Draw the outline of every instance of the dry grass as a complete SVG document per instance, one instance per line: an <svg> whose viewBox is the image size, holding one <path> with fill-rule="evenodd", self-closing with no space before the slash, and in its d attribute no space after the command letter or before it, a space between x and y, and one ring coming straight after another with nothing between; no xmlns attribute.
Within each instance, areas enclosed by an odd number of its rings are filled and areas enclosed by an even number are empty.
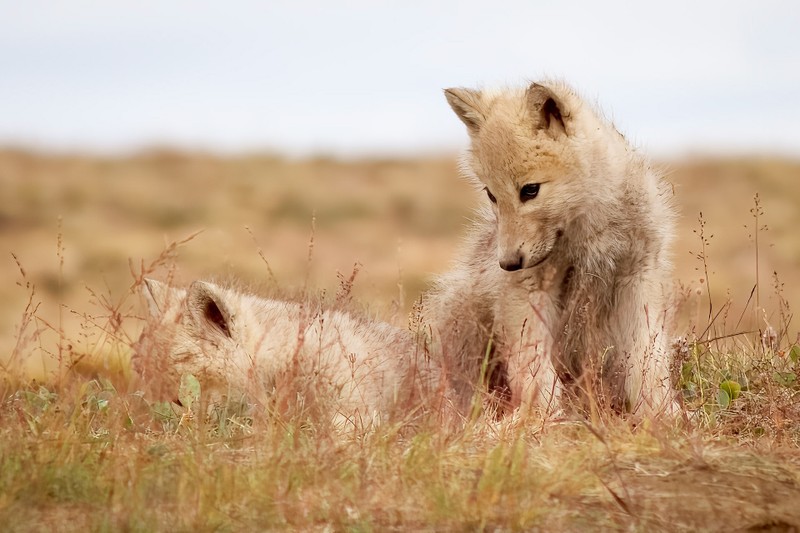
<svg viewBox="0 0 800 533"><path fill-rule="evenodd" d="M780 160L692 161L672 165L671 177L683 215L676 245L676 268L685 288L680 328L685 337L675 367L676 385L682 389L692 418L670 425L599 417L547 425L476 419L454 432L424 423L412 433L390 425L367 434L332 435L313 421L277 415L234 404L190 411L140 394L127 366L131 341L139 334L142 311L136 288L143 274L185 282L201 277L236 278L251 286L301 286L305 280L332 296L360 262L352 294L378 317L400 324L431 274L447 267L474 199L468 187L457 180L453 159L343 162L327 160L292 161L268 155L222 159L200 154L153 153L126 159L44 156L0 151L0 230L10 255L0 263L0 295L7 304L0 313L0 401L0 521L7 530L418 530L610 529L615 530L789 530L800 527L800 413L796 404L799 349L789 307L800 295L797 265L800 247L792 234L799 221L800 164ZM308 261L312 212L315 216L313 259ZM204 231L179 247L173 244L199 230Z"/></svg>

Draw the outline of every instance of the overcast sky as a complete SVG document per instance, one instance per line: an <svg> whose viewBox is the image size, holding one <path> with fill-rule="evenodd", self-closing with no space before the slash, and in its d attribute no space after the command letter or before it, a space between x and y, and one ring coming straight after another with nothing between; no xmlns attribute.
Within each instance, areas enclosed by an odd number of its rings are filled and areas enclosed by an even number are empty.
<svg viewBox="0 0 800 533"><path fill-rule="evenodd" d="M733 152L800 154L800 5L796 1L579 1L303 2L168 0L62 1L0 0L0 144L107 152L128 151L156 145L229 151L272 149L300 155L319 152L349 156L458 150L467 140L461 124L449 110L441 92L444 87L525 83L543 76L562 76L600 106L635 143L657 155Z"/></svg>

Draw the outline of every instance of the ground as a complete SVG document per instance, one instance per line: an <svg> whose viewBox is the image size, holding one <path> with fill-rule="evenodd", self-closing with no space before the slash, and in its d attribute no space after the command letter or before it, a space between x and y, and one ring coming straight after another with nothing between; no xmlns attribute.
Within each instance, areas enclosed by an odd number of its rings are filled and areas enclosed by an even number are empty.
<svg viewBox="0 0 800 533"><path fill-rule="evenodd" d="M11 530L387 530L518 529L717 530L787 531L800 529L800 415L796 406L798 360L797 329L791 325L791 304L800 298L800 242L794 236L800 217L800 163L777 159L696 159L664 163L681 215L675 248L676 277L682 284L678 328L685 339L675 364L675 384L687 401L686 417L664 423L602 416L568 417L551 424L475 419L446 432L433 423L337 436L315 421L230 404L206 411L161 403L138 388L127 366L131 342L139 333L143 311L135 284L143 274L184 284L200 277L231 279L255 291L273 285L323 290L332 296L357 267L353 299L378 318L404 326L414 302L434 274L448 267L478 195L457 178L455 157L402 160L341 161L323 158L296 160L265 154L231 157L158 151L124 158L46 155L7 150L0 152L0 233L6 255L0 262L0 378L0 521Z"/></svg>

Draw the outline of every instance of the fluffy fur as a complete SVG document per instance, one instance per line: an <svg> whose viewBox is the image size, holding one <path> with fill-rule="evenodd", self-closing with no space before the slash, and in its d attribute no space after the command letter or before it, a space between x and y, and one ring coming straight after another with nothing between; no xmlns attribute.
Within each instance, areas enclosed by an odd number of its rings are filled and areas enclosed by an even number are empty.
<svg viewBox="0 0 800 533"><path fill-rule="evenodd" d="M486 91L457 88L444 91L449 104L467 128L472 144L462 160L462 173L486 194L459 260L425 299L426 314L435 344L453 370L451 383L463 398L483 374L491 389L513 406L553 412L568 398L584 403L592 397L618 411L657 413L674 409L676 403L670 387L666 341L670 271L669 251L674 217L669 186L613 127L564 83L547 81L522 88Z"/></svg>
<svg viewBox="0 0 800 533"><path fill-rule="evenodd" d="M262 387L278 404L299 401L303 408L319 413L340 425L356 424L360 427L382 420L396 411L403 417L423 408L422 398L436 387L436 373L431 369L426 355L418 350L415 336L410 332L339 310L322 308L318 303L264 299L202 281L193 282L188 290L170 287L155 280L147 280L143 289L149 312L147 324L135 347L133 367L146 381L157 381L161 389L176 397L180 376L190 372L200 380L204 390L216 397L221 393L246 393Z"/></svg>

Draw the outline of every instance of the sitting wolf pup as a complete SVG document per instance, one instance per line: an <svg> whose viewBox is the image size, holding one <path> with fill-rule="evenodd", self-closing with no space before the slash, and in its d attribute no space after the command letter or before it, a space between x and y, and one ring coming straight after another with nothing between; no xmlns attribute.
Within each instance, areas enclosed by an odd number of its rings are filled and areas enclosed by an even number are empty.
<svg viewBox="0 0 800 533"><path fill-rule="evenodd" d="M283 398L284 403L300 400L304 408L331 420L338 426L368 427L393 415L408 417L430 406L421 403L436 386L435 374L425 353L418 351L415 337L411 332L356 316L341 310L324 309L317 303L265 299L197 280L187 290L169 287L161 282L147 279L142 291L147 301L149 314L146 326L134 348L133 368L147 381L154 381L174 397L182 374L192 373L214 397L227 392L257 392L260 386L273 398Z"/></svg>
<svg viewBox="0 0 800 533"><path fill-rule="evenodd" d="M472 143L462 162L462 173L487 194L462 254L452 271L441 276L426 301L426 313L434 340L452 369L453 383L463 398L482 372L481 362L495 360L486 376L489 386L515 406L553 413L567 397L583 406L590 397L619 412L656 414L676 407L669 379L666 331L671 270L668 251L674 219L669 186L610 124L563 83L548 81L517 89L483 91L459 88L444 91L451 107L466 126Z"/></svg>

